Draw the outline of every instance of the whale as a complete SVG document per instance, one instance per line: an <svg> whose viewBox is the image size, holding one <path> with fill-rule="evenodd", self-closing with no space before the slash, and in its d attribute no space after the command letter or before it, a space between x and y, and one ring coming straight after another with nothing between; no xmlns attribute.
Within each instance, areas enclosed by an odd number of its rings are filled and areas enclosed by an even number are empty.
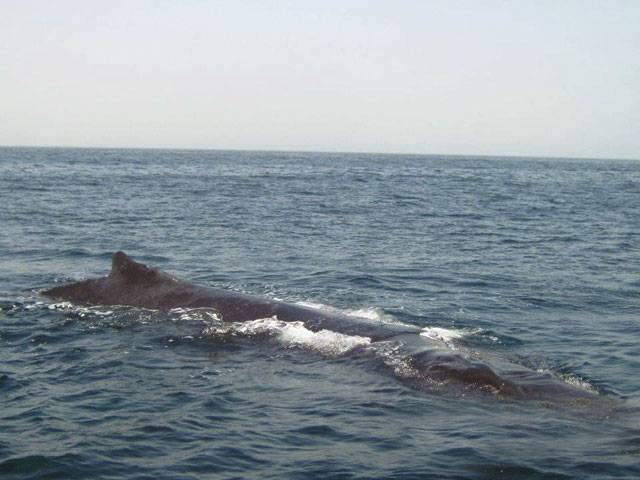
<svg viewBox="0 0 640 480"><path fill-rule="evenodd" d="M165 311L177 308L210 308L223 322L239 322L274 317L286 322L301 321L312 331L327 330L334 330L344 334L366 336L376 341L402 334L415 334L420 332L420 328L408 325L390 324L376 325L356 321L352 316L325 312L321 310L224 289L219 289L187 282L168 273L135 261L128 255L120 250L113 254L110 274L104 277L89 279L69 284L54 287L42 292L46 297L88 305L123 305Z"/></svg>
<svg viewBox="0 0 640 480"><path fill-rule="evenodd" d="M138 262L122 251L116 251L112 257L109 275L57 286L41 291L42 295L55 300L62 300L81 305L118 305L165 311L177 308L210 308L222 322L232 323L271 318L284 322L302 322L305 327L314 332L328 330L347 335L356 335L369 338L372 343L389 343L402 347L407 359L407 367L415 373L403 378L404 383L416 389L426 390L435 383L453 384L464 389L487 391L497 395L539 397L560 393L574 397L587 396L591 393L580 390L553 377L507 361L493 359L493 366L474 356L463 354L444 347L442 343L425 337L422 328L410 324L379 322L331 311L327 311L234 291L191 283L159 269ZM495 370L498 365L502 368L500 374Z"/></svg>

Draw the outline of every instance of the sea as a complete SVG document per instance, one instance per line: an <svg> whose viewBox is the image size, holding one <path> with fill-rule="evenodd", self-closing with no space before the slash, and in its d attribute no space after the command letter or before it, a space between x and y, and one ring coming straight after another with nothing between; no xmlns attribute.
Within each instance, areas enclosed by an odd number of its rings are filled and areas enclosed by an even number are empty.
<svg viewBox="0 0 640 480"><path fill-rule="evenodd" d="M0 479L16 479L640 479L640 161L381 154L125 149L4 148L0 148ZM189 281L342 313L372 321L414 325L452 351L507 361L546 374L587 394L579 401L515 398L440 384L425 392L403 381L402 356L362 336L306 329L303 322L284 323L272 318L222 328L220 319L204 309L176 309L164 312L121 306L79 305L47 299L38 293L46 287L108 274L112 254L118 250Z"/></svg>

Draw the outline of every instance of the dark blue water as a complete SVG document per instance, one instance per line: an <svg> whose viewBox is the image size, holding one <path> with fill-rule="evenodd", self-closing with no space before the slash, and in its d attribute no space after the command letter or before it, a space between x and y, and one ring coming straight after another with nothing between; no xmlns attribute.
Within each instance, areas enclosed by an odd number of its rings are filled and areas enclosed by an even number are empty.
<svg viewBox="0 0 640 480"><path fill-rule="evenodd" d="M0 148L0 479L52 478L157 479L191 478L639 478L640 470L640 162L288 153ZM55 304L37 295L37 288L108 273L111 254L118 249L195 282L329 308L374 319L419 325L454 349L473 350L547 373L590 394L584 402L518 401L442 387L430 393L414 390L400 380L402 358L386 357L386 368L352 353L351 347L364 340L326 332L316 335L300 326L261 324L259 331L216 334L207 315L196 311L153 312L133 309Z"/></svg>

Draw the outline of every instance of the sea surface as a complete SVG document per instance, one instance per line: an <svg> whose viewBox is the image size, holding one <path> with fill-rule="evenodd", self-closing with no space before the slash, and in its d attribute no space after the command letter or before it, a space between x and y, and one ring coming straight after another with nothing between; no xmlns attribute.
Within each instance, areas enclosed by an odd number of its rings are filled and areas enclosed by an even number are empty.
<svg viewBox="0 0 640 480"><path fill-rule="evenodd" d="M640 161L217 151L0 148L0 479L206 479L210 478L345 479L565 479L640 478ZM270 319L225 329L205 310L154 311L124 307L73 305L40 297L38 289L109 273L111 255L117 250L194 282L360 316L374 322L411 323L453 351L469 352L526 366L588 393L580 403L517 399L440 385L425 393L402 382L401 358L383 350L361 355L369 340L329 331L312 332L299 323L286 324Z"/></svg>

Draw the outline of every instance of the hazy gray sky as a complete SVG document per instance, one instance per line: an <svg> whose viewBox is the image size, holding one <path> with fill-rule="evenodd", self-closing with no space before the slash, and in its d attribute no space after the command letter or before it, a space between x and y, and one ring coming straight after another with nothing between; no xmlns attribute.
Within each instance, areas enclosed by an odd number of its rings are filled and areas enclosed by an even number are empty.
<svg viewBox="0 0 640 480"><path fill-rule="evenodd" d="M211 0L129 1L3 0L0 4L0 145L35 145L404 152L640 158L640 0L419 1L328 1Z"/></svg>

